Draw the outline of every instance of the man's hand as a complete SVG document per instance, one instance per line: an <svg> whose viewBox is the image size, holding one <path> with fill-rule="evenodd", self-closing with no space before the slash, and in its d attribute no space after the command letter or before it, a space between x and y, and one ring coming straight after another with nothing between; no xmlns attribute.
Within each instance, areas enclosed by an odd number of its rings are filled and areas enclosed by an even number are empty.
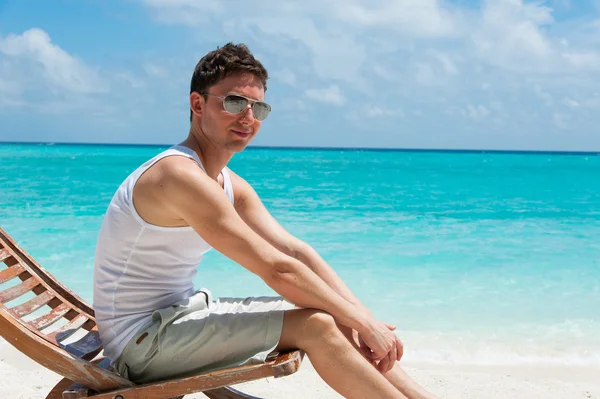
<svg viewBox="0 0 600 399"><path fill-rule="evenodd" d="M362 352L382 374L386 373L392 369L396 361L400 360L403 354L403 345L399 338L392 332L397 328L393 325L374 321L376 328L375 333L366 335L358 332L359 347ZM378 352L372 348L377 348Z"/></svg>

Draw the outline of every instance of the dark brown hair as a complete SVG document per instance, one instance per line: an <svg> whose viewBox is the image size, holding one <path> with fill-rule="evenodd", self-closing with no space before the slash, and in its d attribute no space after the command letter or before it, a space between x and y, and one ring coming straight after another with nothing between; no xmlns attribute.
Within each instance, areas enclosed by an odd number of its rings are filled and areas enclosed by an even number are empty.
<svg viewBox="0 0 600 399"><path fill-rule="evenodd" d="M190 88L190 92L206 93L208 89L229 75L235 73L251 73L260 79L266 93L267 87L268 73L262 63L255 58L246 45L240 44L227 43L226 45L208 53L200 59L195 68L191 81ZM190 122L193 114L190 110Z"/></svg>

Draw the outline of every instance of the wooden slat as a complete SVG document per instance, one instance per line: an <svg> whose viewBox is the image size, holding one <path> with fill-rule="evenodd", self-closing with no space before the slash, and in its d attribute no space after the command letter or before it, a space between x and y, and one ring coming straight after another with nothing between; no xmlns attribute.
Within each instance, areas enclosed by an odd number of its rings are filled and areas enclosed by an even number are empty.
<svg viewBox="0 0 600 399"><path fill-rule="evenodd" d="M0 302L5 303L10 301L24 294L40 284L38 280L32 277L20 284L0 292Z"/></svg>
<svg viewBox="0 0 600 399"><path fill-rule="evenodd" d="M5 248L15 254L10 259L12 263L5 262L9 266L15 263L20 263L35 276L41 279L46 288L55 292L57 297L63 302L67 302L71 304L76 308L80 308L83 312L89 314L93 319L94 315L93 308L76 294L70 290L57 280L40 265L22 248L0 227L0 247Z"/></svg>
<svg viewBox="0 0 600 399"><path fill-rule="evenodd" d="M47 304L54 298L54 294L50 291L44 291L44 292L32 299L20 305L14 307L10 309L13 313L20 317L30 314Z"/></svg>
<svg viewBox="0 0 600 399"><path fill-rule="evenodd" d="M89 320L88 316L80 314L68 323L58 329L54 331L50 334L48 336L51 340L55 340L56 342L60 342L71 336Z"/></svg>
<svg viewBox="0 0 600 399"><path fill-rule="evenodd" d="M94 392L84 385L76 383L67 388L70 381L63 379L52 391L58 393L63 388L62 399L79 399L83 398L106 399L112 399L122 397L128 399L145 399L182 398L182 394L200 392L212 399L259 399L232 388L228 385L255 380L259 378L274 376L282 376L292 374L297 371L304 356L304 351L292 351L278 356L273 360L260 365L243 366L194 376L161 381L121 389L111 390L101 393ZM112 371L109 360L105 358L93 362L103 369ZM279 373L275 370L282 367Z"/></svg>
<svg viewBox="0 0 600 399"><path fill-rule="evenodd" d="M295 373L300 367L303 359L306 353L302 350L297 349L293 351L278 355L274 362L272 366L274 378L280 378Z"/></svg>
<svg viewBox="0 0 600 399"><path fill-rule="evenodd" d="M16 277L25 271L25 269L22 265L18 264L16 265L8 268L1 271L0 272L0 284L4 283Z"/></svg>
<svg viewBox="0 0 600 399"><path fill-rule="evenodd" d="M0 248L0 262L2 262L11 256L10 252L5 248Z"/></svg>
<svg viewBox="0 0 600 399"><path fill-rule="evenodd" d="M55 388L61 385L64 389L60 391L62 395L59 399L78 399L92 397L94 396L94 391L87 387L79 383L73 382L69 385L66 384L70 380L63 379ZM109 358L104 357L104 358L92 361L92 363L101 368L110 372L114 372Z"/></svg>
<svg viewBox="0 0 600 399"><path fill-rule="evenodd" d="M171 398L198 392L212 391L217 394L227 395L220 398L236 398L230 395L236 393L230 389L218 389L240 383L270 377L282 377L293 373L297 371L304 355L303 351L294 351L278 356L276 360L260 364L236 367L187 377L173 379L150 383L122 389L118 389L93 395L93 399L114 399L121 395L127 399L154 399Z"/></svg>
<svg viewBox="0 0 600 399"><path fill-rule="evenodd" d="M133 383L113 372L109 372L99 368L87 361L73 357L57 346L24 325L22 321L18 320L4 307L0 305L0 332L3 338L21 352L48 369L73 381L77 381L97 391L104 391L134 385Z"/></svg>
<svg viewBox="0 0 600 399"><path fill-rule="evenodd" d="M35 329L40 330L49 326L53 324L59 320L69 312L72 308L66 304L63 303L50 311L50 313L46 314L28 322L31 327Z"/></svg>
<svg viewBox="0 0 600 399"><path fill-rule="evenodd" d="M77 381L96 391L102 392L113 389L134 385L133 383L115 373L97 367L85 359L73 357L58 345L49 341L46 335L32 328L15 314L4 306L0 306L0 335L10 344L33 360L52 371L73 381ZM87 313L91 319L82 326L87 330L94 327L94 315L92 307L59 282L30 256L0 227L0 248L7 248L13 255L3 262L9 267L19 263L25 267L26 271L18 277L25 282L20 285L0 292L0 302L9 301L33 288L33 294L40 295L47 290L53 293L55 297L49 302L49 306L54 307L61 303L68 303L74 310L66 314L65 318L72 319L79 313Z"/></svg>

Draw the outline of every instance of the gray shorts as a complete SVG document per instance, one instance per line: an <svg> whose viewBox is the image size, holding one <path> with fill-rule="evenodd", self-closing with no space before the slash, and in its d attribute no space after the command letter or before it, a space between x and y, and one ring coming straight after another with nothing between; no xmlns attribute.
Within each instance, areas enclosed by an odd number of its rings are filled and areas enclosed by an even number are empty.
<svg viewBox="0 0 600 399"><path fill-rule="evenodd" d="M154 311L151 323L140 329L127 345L120 356L115 362L116 371L126 378L139 384L176 377L182 377L237 366L262 363L278 344L281 336L284 310L294 309L294 305L279 297L229 298L220 298L213 302L211 292L202 288L189 298L166 308Z"/></svg>

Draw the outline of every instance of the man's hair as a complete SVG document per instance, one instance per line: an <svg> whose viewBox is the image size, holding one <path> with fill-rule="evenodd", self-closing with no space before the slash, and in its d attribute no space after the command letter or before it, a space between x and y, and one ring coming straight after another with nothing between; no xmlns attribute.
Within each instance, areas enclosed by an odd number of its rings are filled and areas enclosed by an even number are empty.
<svg viewBox="0 0 600 399"><path fill-rule="evenodd" d="M245 44L239 44L227 43L226 45L208 53L200 59L196 66L191 80L190 89L190 93L197 92L200 94L206 93L209 88L228 76L235 73L251 73L261 80L266 93L267 87L268 73L262 63L256 59ZM192 119L193 112L190 110L190 123Z"/></svg>

